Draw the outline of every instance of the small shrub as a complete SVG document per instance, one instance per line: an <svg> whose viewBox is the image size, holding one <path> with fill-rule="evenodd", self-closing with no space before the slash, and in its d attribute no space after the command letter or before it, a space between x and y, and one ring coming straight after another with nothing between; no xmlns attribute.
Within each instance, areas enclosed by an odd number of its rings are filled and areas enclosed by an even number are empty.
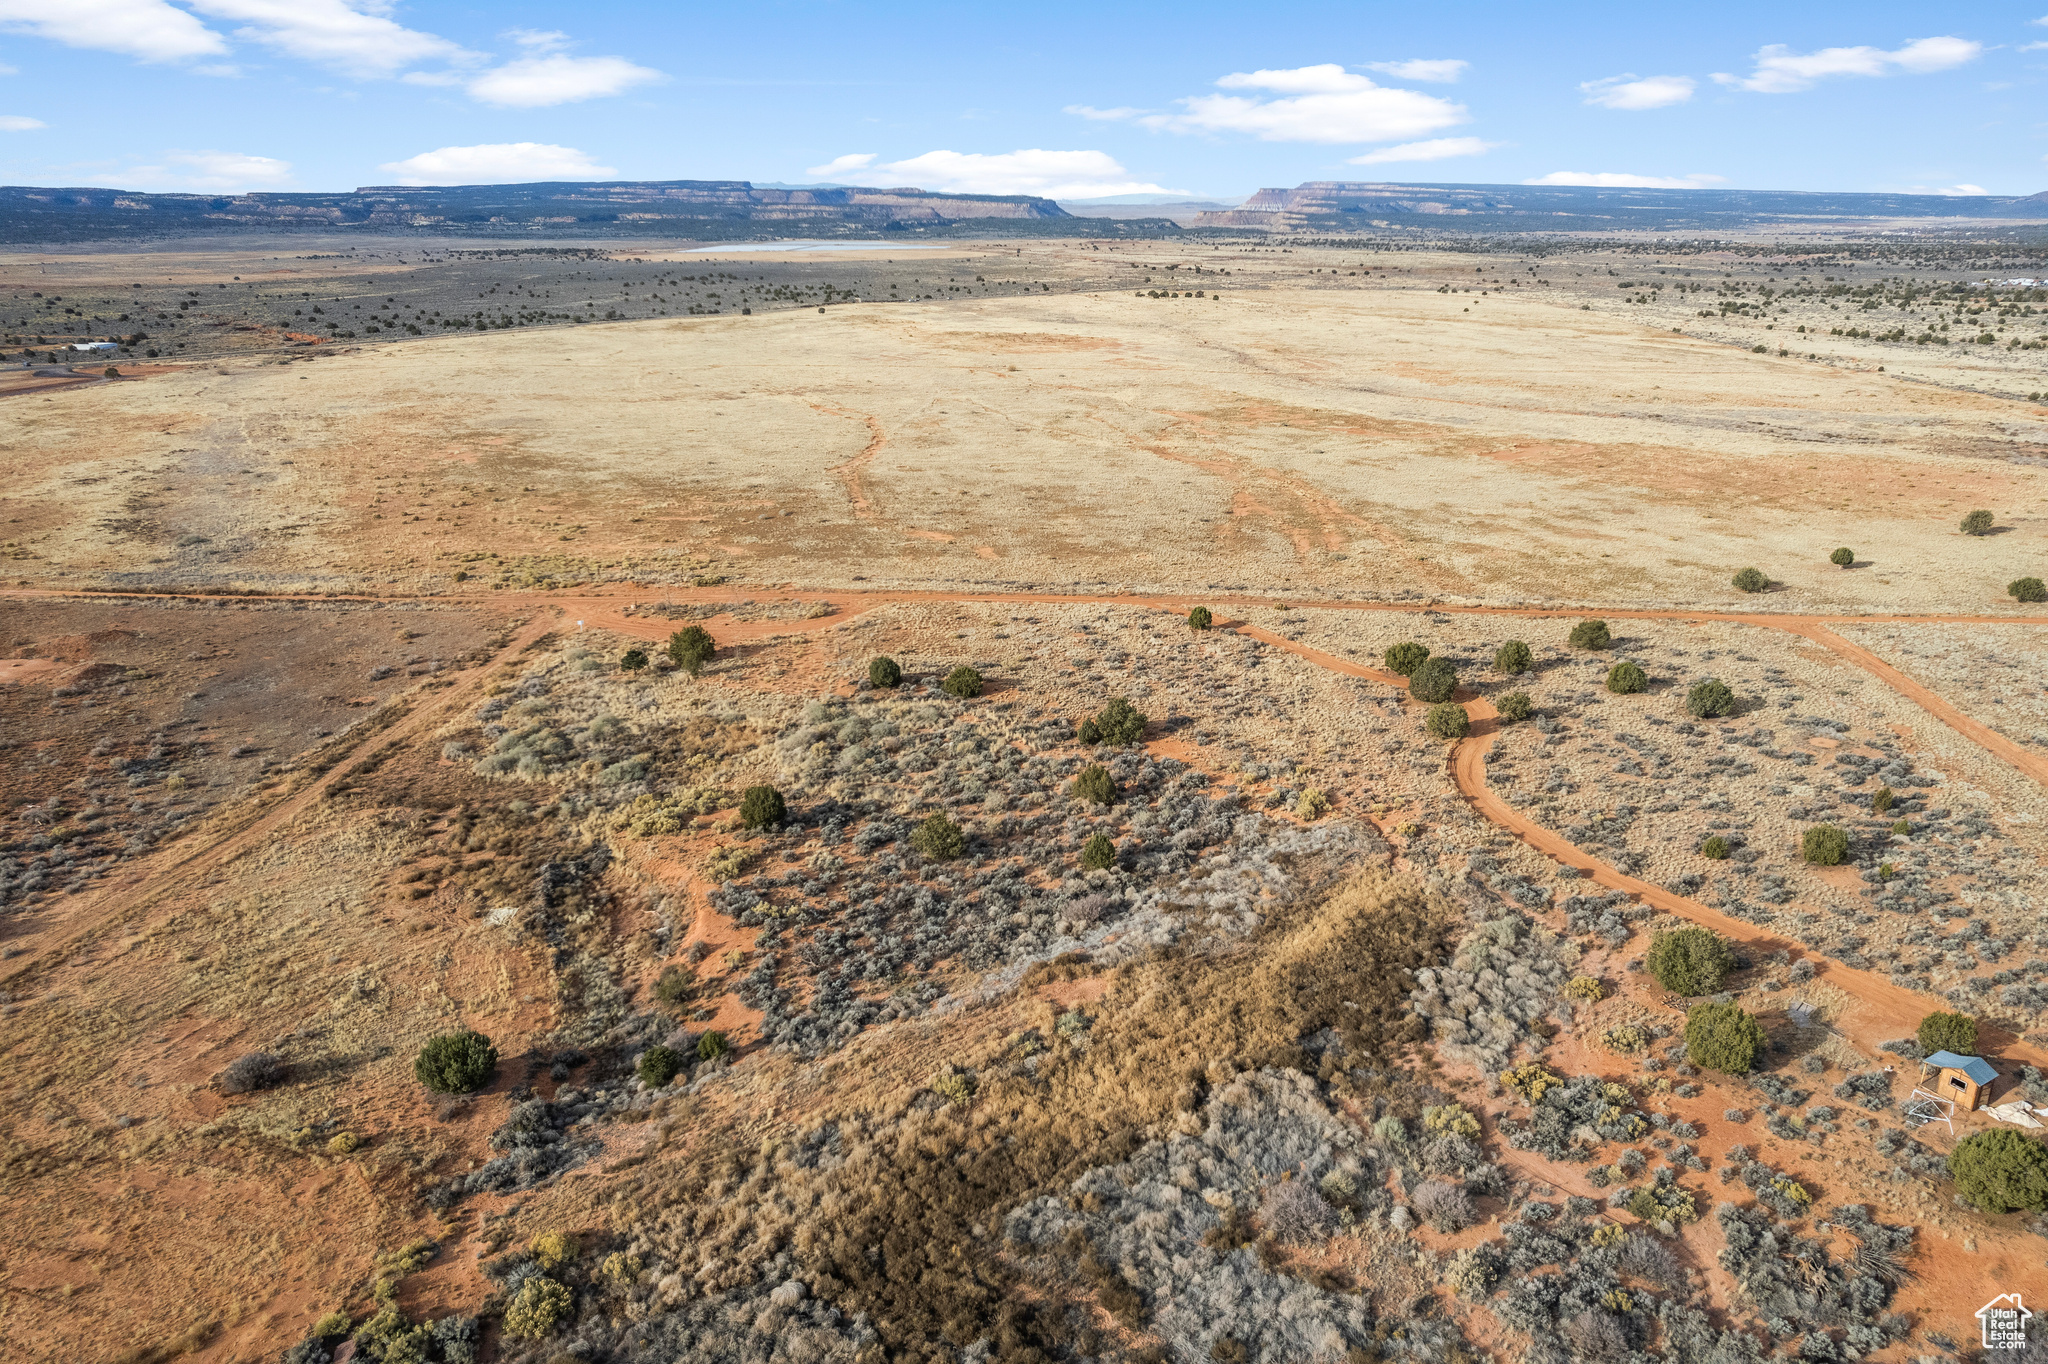
<svg viewBox="0 0 2048 1364"><path fill-rule="evenodd" d="M474 1030L434 1036L421 1049L415 1059L415 1075L419 1082L431 1091L450 1094L472 1093L488 1083L496 1071L498 1058L495 1048L485 1036Z"/></svg>
<svg viewBox="0 0 2048 1364"><path fill-rule="evenodd" d="M506 1309L503 1320L503 1330L510 1336L532 1339L545 1337L570 1310L574 1298L567 1287L544 1276L536 1275L524 1281Z"/></svg>
<svg viewBox="0 0 2048 1364"><path fill-rule="evenodd" d="M704 1034L699 1040L697 1046L698 1057L702 1061L715 1061L725 1056L730 1049L725 1035L721 1032L711 1031Z"/></svg>
<svg viewBox="0 0 2048 1364"><path fill-rule="evenodd" d="M742 845L734 844L715 849L707 855L701 866L707 878L715 882L724 883L741 874L752 861L755 855L754 851Z"/></svg>
<svg viewBox="0 0 2048 1364"><path fill-rule="evenodd" d="M679 1053L664 1045L657 1044L648 1048L642 1055L637 1065L637 1073L642 1082L650 1088L660 1088L670 1084L683 1067L684 1059Z"/></svg>
<svg viewBox="0 0 2048 1364"><path fill-rule="evenodd" d="M1768 1046L1767 1038L1757 1021L1735 1003L1698 1005L1688 1012L1685 1032L1686 1052L1689 1063L1731 1075L1745 1075L1754 1069L1757 1058Z"/></svg>
<svg viewBox="0 0 2048 1364"><path fill-rule="evenodd" d="M640 648L636 647L628 650L623 654L620 660L620 666L622 670L630 673L644 670L649 664L649 658L646 652Z"/></svg>
<svg viewBox="0 0 2048 1364"><path fill-rule="evenodd" d="M1090 837L1083 846L1080 859L1082 867L1087 870L1105 870L1115 865L1117 858L1116 844L1104 834L1098 832Z"/></svg>
<svg viewBox="0 0 2048 1364"><path fill-rule="evenodd" d="M1769 580L1761 571L1753 567L1745 567L1733 576L1732 583L1738 590L1752 594L1764 591L1769 586Z"/></svg>
<svg viewBox="0 0 2048 1364"><path fill-rule="evenodd" d="M1646 963L1647 970L1664 988L1682 996L1690 997L1711 994L1719 990L1725 977L1734 967L1733 955L1725 941L1705 927L1693 926L1654 933Z"/></svg>
<svg viewBox="0 0 2048 1364"><path fill-rule="evenodd" d="M1959 528L1963 533L1974 536L1982 536L1990 531L1995 523L1992 511L1979 509L1970 511L1962 520Z"/></svg>
<svg viewBox="0 0 2048 1364"><path fill-rule="evenodd" d="M1533 1060L1502 1073L1500 1080L1503 1085L1521 1095L1531 1107L1538 1105L1547 1091L1552 1087L1562 1083L1561 1078Z"/></svg>
<svg viewBox="0 0 2048 1364"><path fill-rule="evenodd" d="M1821 866L1837 866L1848 856L1849 840L1847 833L1836 826L1824 824L1810 827L1803 833L1801 849L1804 860L1810 864Z"/></svg>
<svg viewBox="0 0 2048 1364"><path fill-rule="evenodd" d="M1310 822L1319 818L1332 808L1332 803L1325 792L1318 788L1311 787L1305 790L1297 802L1294 811L1297 818Z"/></svg>
<svg viewBox="0 0 2048 1364"><path fill-rule="evenodd" d="M941 862L955 860L965 851L965 836L962 828L941 814L932 814L913 832L911 841L915 849L931 860Z"/></svg>
<svg viewBox="0 0 2048 1364"><path fill-rule="evenodd" d="M1462 1106L1454 1103L1438 1106L1427 1106L1423 1109L1422 1118L1425 1130L1433 1134L1450 1134L1476 1141L1481 1133L1481 1126L1476 1116Z"/></svg>
<svg viewBox="0 0 2048 1364"><path fill-rule="evenodd" d="M335 1339L349 1334L351 1327L351 1319L345 1312L335 1311L327 1314L317 1320L311 1329L311 1334L324 1340Z"/></svg>
<svg viewBox="0 0 2048 1364"><path fill-rule="evenodd" d="M1586 619L1575 624L1567 638L1571 647L1596 650L1607 648L1611 641L1611 633L1606 622L1600 619Z"/></svg>
<svg viewBox="0 0 2048 1364"><path fill-rule="evenodd" d="M755 830L778 826L785 821L787 813L784 798L774 786L759 785L748 788L744 793L739 809L741 823L746 829Z"/></svg>
<svg viewBox="0 0 2048 1364"><path fill-rule="evenodd" d="M1873 795L1871 807L1874 813L1883 813L1890 810L1896 801L1895 793L1887 786L1883 786Z"/></svg>
<svg viewBox="0 0 2048 1364"><path fill-rule="evenodd" d="M694 992L695 986L692 970L671 964L664 969L656 981L653 991L655 997L660 1003L673 1007L678 1006L690 999Z"/></svg>
<svg viewBox="0 0 2048 1364"><path fill-rule="evenodd" d="M1210 629L1213 624L1213 615L1209 608L1202 606L1196 606L1190 610L1187 620L1190 630L1203 631Z"/></svg>
<svg viewBox="0 0 2048 1364"><path fill-rule="evenodd" d="M1726 860L1730 855L1731 849L1726 839L1719 835L1711 835L1702 842L1699 850L1701 855L1710 860Z"/></svg>
<svg viewBox="0 0 2048 1364"><path fill-rule="evenodd" d="M2007 591L2017 601L2028 603L2036 603L2048 601L2048 586L2040 578L2028 576L2017 579L2008 584Z"/></svg>
<svg viewBox="0 0 2048 1364"><path fill-rule="evenodd" d="M1077 736L1082 743L1126 746L1141 740L1147 724L1147 717L1138 711L1125 697L1114 697L1097 716L1085 718L1077 727Z"/></svg>
<svg viewBox="0 0 2048 1364"><path fill-rule="evenodd" d="M1845 569L1853 565L1855 561L1855 553L1852 549L1844 547L1835 549L1829 556L1830 562L1839 567Z"/></svg>
<svg viewBox="0 0 2048 1364"><path fill-rule="evenodd" d="M552 1272L571 1262L579 1252L577 1242L567 1234L556 1231L542 1233L534 1237L529 1246L529 1252L532 1258L543 1270Z"/></svg>
<svg viewBox="0 0 2048 1364"><path fill-rule="evenodd" d="M1469 717L1463 707L1454 703L1444 702L1430 707L1425 717L1425 729L1432 737L1448 741L1459 740L1466 736L1470 727Z"/></svg>
<svg viewBox="0 0 2048 1364"><path fill-rule="evenodd" d="M1643 669L1633 662L1624 661L1611 668L1606 679L1606 687L1612 694L1637 694L1647 689L1648 679Z"/></svg>
<svg viewBox="0 0 2048 1364"><path fill-rule="evenodd" d="M952 1107L965 1107L971 1102L977 1086L971 1076L955 1071L936 1076L931 1085L932 1092L947 1100Z"/></svg>
<svg viewBox="0 0 2048 1364"><path fill-rule="evenodd" d="M1686 701L1687 712L1695 718L1714 718L1729 715L1735 710L1736 699L1731 689L1719 680L1709 678L1694 684L1688 691Z"/></svg>
<svg viewBox="0 0 2048 1364"><path fill-rule="evenodd" d="M1533 705L1530 697L1524 692L1517 691L1503 694L1496 703L1497 712L1502 719L1511 722L1516 722L1528 719L1533 713Z"/></svg>
<svg viewBox="0 0 2048 1364"><path fill-rule="evenodd" d="M1411 695L1417 700L1432 703L1448 702L1456 691L1458 678L1454 667L1445 659L1438 657L1428 659L1418 666L1410 676L1409 684Z"/></svg>
<svg viewBox="0 0 2048 1364"><path fill-rule="evenodd" d="M1383 658L1387 670L1401 676L1411 676L1431 655L1427 647L1415 642L1402 642L1391 646L1385 651Z"/></svg>
<svg viewBox="0 0 2048 1364"><path fill-rule="evenodd" d="M1994 1214L2021 1209L2039 1210L2048 1205L2048 1147L2016 1130L1996 1129L1972 1134L1957 1144L1947 1163L1960 1193L1976 1206Z"/></svg>
<svg viewBox="0 0 2048 1364"><path fill-rule="evenodd" d="M284 1063L275 1055L265 1052L252 1052L239 1057L222 1071L218 1083L221 1093L239 1095L274 1087L283 1082L287 1073Z"/></svg>
<svg viewBox="0 0 2048 1364"><path fill-rule="evenodd" d="M1891 832L1896 835L1911 835L1911 826L1909 821L1902 818L1894 823L1891 827Z"/></svg>
<svg viewBox="0 0 2048 1364"><path fill-rule="evenodd" d="M600 1262L595 1276L600 1282L619 1287L624 1287L638 1280L644 1269L644 1264L639 1256L630 1252L612 1252Z"/></svg>
<svg viewBox="0 0 2048 1364"><path fill-rule="evenodd" d="M1071 784L1070 793L1076 799L1092 804L1105 806L1115 803L1119 793L1115 782L1108 770L1100 764L1094 764L1084 769Z"/></svg>
<svg viewBox="0 0 2048 1364"><path fill-rule="evenodd" d="M1966 1056L1976 1056L1979 1043L1977 1019L1964 1013L1936 1011L1925 1016L1918 1026L1916 1037L1924 1056L1944 1050Z"/></svg>
<svg viewBox="0 0 2048 1364"><path fill-rule="evenodd" d="M1477 1220L1477 1211L1470 1196L1463 1187L1434 1180L1426 1180L1418 1185L1410 1196L1410 1205L1414 1213L1442 1233L1455 1233Z"/></svg>
<svg viewBox="0 0 2048 1364"><path fill-rule="evenodd" d="M1520 641L1507 641L1497 650L1494 659L1494 666L1497 671L1507 674L1514 675L1528 671L1533 666L1533 655L1528 645Z"/></svg>
<svg viewBox="0 0 2048 1364"><path fill-rule="evenodd" d="M1599 1038L1600 1045L1609 1050L1623 1054L1630 1054L1641 1050L1648 1045L1649 1036L1641 1026L1634 1024L1623 1024L1607 1029Z"/></svg>
<svg viewBox="0 0 2048 1364"><path fill-rule="evenodd" d="M716 653L716 645L711 635L700 626L692 625L672 634L666 647L667 653L675 665L693 677L697 676Z"/></svg>
<svg viewBox="0 0 2048 1364"><path fill-rule="evenodd" d="M1284 1244L1301 1245L1318 1244L1328 1239L1338 1223L1336 1210L1305 1178L1295 1178L1270 1186L1263 1195L1259 1217L1262 1227L1276 1240Z"/></svg>
<svg viewBox="0 0 2048 1364"><path fill-rule="evenodd" d="M886 656L878 656L871 660L868 669L868 678L872 688L883 690L892 689L900 685L902 677L902 669L896 661Z"/></svg>
<svg viewBox="0 0 2048 1364"><path fill-rule="evenodd" d="M942 682L942 689L948 694L960 699L971 699L979 696L983 689L983 679L981 674L971 666L961 665L950 672Z"/></svg>
<svg viewBox="0 0 2048 1364"><path fill-rule="evenodd" d="M343 1131L332 1136L326 1145L326 1149L330 1155L344 1156L352 1153L361 1147L362 1142L353 1132Z"/></svg>
<svg viewBox="0 0 2048 1364"><path fill-rule="evenodd" d="M1564 993L1568 998L1597 1003L1605 997L1604 987L1598 978L1588 976L1578 976L1572 978L1566 985Z"/></svg>

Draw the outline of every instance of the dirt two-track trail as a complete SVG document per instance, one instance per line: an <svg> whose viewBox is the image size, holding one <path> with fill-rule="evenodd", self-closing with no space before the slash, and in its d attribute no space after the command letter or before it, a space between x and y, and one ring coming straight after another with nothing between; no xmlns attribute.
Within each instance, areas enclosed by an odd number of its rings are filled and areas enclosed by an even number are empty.
<svg viewBox="0 0 2048 1364"><path fill-rule="evenodd" d="M372 755L436 722L496 666L510 661L552 628L595 629L659 642L675 628L666 618L626 614L625 608L646 601L824 600L834 609L826 616L800 621L735 622L716 616L701 622L721 648L834 629L876 608L915 603L1090 605L1149 608L1181 614L1197 603L1221 608L1277 604L1279 599L1037 593L772 591L723 589L671 589L615 595L524 594L442 595L428 599L444 605L470 601L534 613L518 635L488 664L439 694L416 693L405 717L367 736L314 779L265 809L217 832L211 843L180 845L132 880L102 889L39 942L32 935L17 943L29 953L6 979L52 965L74 946L139 913L172 883L231 860L281 829ZM1401 602L1308 602L1288 597L1294 609L1407 613L1425 609L1449 613L1552 618L1656 619L1733 622L1798 634L1863 669L1991 753L2048 787L2048 762L1960 712L1942 697L1829 629L1828 624L1893 622L2044 625L2048 618L2012 615L1805 615L1706 611L1456 606ZM1768 933L1659 886L1628 876L1518 811L1487 784L1485 757L1501 730L1492 703L1465 692L1458 697L1472 723L1468 734L1448 749L1449 774L1476 814L1560 864L1579 869L1590 881L1711 929L1759 954L1781 950L1805 955L1804 944ZM1814 955L1815 974L1864 1005L1859 1018L1841 1020L1849 1040L1868 1050L1947 1001L1900 987L1881 977ZM1405 691L1407 679L1310 647L1249 624L1219 619L1218 624L1321 668ZM2007 1060L2048 1068L2048 1051L1996 1033L1986 1035ZM18 589L0 592L5 597L145 598L172 594L80 594ZM309 596L295 600L323 601L359 598Z"/></svg>

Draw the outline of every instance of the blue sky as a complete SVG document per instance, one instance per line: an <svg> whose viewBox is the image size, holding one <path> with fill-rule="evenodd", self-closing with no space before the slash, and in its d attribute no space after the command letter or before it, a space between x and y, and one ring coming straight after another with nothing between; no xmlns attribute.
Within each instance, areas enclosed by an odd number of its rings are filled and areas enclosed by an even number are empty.
<svg viewBox="0 0 2048 1364"><path fill-rule="evenodd" d="M1156 192L1230 196L1311 179L1692 185L1785 189L2034 193L2048 187L2048 3L1963 5L1374 4L978 5L746 2L717 5L509 3L485 5L385 0L0 0L0 182L168 190L332 190L370 184L576 179L817 180L1071 198Z"/></svg>

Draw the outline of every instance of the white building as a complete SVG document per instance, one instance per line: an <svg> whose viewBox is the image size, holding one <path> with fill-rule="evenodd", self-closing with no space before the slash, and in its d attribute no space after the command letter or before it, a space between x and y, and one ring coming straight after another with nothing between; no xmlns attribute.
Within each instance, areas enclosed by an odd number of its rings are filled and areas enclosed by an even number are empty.
<svg viewBox="0 0 2048 1364"><path fill-rule="evenodd" d="M69 349L76 352L95 353L111 353L117 350L117 344L109 341L94 342L70 343Z"/></svg>

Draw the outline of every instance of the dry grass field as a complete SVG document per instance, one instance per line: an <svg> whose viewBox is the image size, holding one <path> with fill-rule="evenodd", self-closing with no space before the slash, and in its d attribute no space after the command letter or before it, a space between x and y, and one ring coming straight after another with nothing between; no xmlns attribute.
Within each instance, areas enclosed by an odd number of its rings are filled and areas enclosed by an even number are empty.
<svg viewBox="0 0 2048 1364"><path fill-rule="evenodd" d="M2005 589L2048 568L2048 375L2031 303L1936 318L1927 285L1966 271L1865 253L1929 343L1848 336L1839 253L1598 243L1539 250L1194 240L959 244L927 254L493 257L374 242L337 264L299 247L0 259L0 287L97 307L274 279L173 356L0 371L0 1045L0 1335L9 1358L117 1363L817 1362L1967 1359L1980 1301L2048 1288L2046 1220L1962 1199L1946 1157L1997 1121L1909 1122L1921 1015L1971 1013L2006 1100L2048 1104L2048 722L2037 667L2048 613ZM282 309L353 280L414 320L466 293L614 285L632 318L286 338ZM1750 1075L1713 1070L1684 1046L1689 1006L1645 969L1655 935L1691 924L1731 945L1724 991L1769 1038ZM413 1063L432 1036L484 1032L497 1064L474 1093L431 1093ZM1455 670L1440 696L1389 669L1404 642ZM1802 839L1823 823L1845 834L1837 864L1808 862ZM693 626L717 646L700 669L666 647ZM1688 709L1705 680L1731 689L1722 714ZM783 814L749 822L743 796L767 786Z"/></svg>

